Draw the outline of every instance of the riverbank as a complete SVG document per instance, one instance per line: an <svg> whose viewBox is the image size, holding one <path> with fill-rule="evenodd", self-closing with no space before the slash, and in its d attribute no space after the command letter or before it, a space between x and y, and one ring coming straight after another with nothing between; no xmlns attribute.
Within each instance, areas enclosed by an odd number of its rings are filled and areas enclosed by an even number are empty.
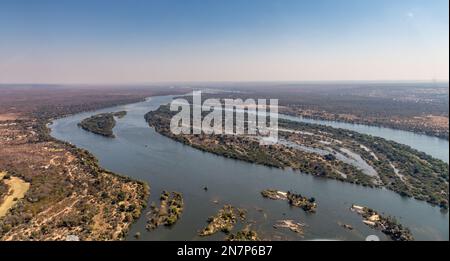
<svg viewBox="0 0 450 261"><path fill-rule="evenodd" d="M153 128L149 128L143 117L148 111L157 110L159 106L170 102L174 96L148 98L144 102L79 114L57 120L50 126L53 137L69 142L89 151L98 158L101 165L117 173L121 173L139 180L143 180L152 184L152 192L149 202L159 202L162 191L176 191L183 194L185 207L181 219L173 226L169 228L162 226L150 232L146 231L147 217L141 216L128 233L127 240L226 240L225 235L220 232L205 238L197 235L204 228L206 219L216 214L222 206L228 204L247 210L247 221L255 222L252 228L262 240L311 240L318 239L365 240L367 235L375 234L382 240L389 240L384 234L364 225L358 217L348 210L352 203L359 203L371 207L396 218L409 227L417 240L448 240L448 214L440 212L439 209L423 202L401 197L394 193L386 190L372 189L328 179L321 179L287 169L270 168L217 156L194 149L160 135ZM89 133L76 126L81 120L95 114L112 112L127 110L127 116L120 120L114 130L117 135L117 139L106 139ZM275 188L282 191L294 191L314 198L320 203L317 213L312 215L297 208L292 208L286 203L267 200L262 197L260 192L268 188ZM292 232L288 229L274 229L280 220L291 220L305 225L303 234ZM238 224L231 233L234 234L246 228ZM339 222L351 225L353 230L343 229Z"/></svg>
<svg viewBox="0 0 450 261"><path fill-rule="evenodd" d="M15 197L13 206L9 208L4 217L0 218L0 240L67 240L121 240L125 238L132 224L140 217L149 197L149 186L144 182L117 174L100 167L97 159L89 152L66 142L51 137L48 126L53 120L86 111L90 111L125 104L130 104L143 101L152 94L158 94L158 90L141 89L132 91L126 90L126 95L121 94L122 90L113 90L107 94L95 90L87 89L80 93L82 98L73 95L69 101L63 96L63 101L58 95L53 99L33 102L34 97L30 97L29 105L19 108L24 111L15 114L16 118L0 122L0 170L7 172L11 179L23 180L29 187L22 197ZM35 88L43 92L49 92L46 96L37 97L53 97L55 93L59 93L57 89ZM92 92L96 92L87 98L93 103L86 103L86 95ZM117 118L125 117L125 113L118 113ZM161 94L168 93L162 89ZM2 194L7 188L0 190ZM22 93L20 87L17 92Z"/></svg>
<svg viewBox="0 0 450 261"><path fill-rule="evenodd" d="M70 236L82 240L119 240L124 238L131 225L141 214L146 205L149 194L149 186L144 182L136 181L108 171L100 167L95 157L86 151L64 142L52 138L48 135L49 131L46 127L49 121L31 119L18 122L10 122L0 129L1 156L0 167L15 179L25 180L29 188L23 196L17 198L14 207L10 208L0 220L0 240L64 240ZM133 212L122 211L123 206L133 206ZM124 196L119 200L119 194Z"/></svg>
<svg viewBox="0 0 450 261"><path fill-rule="evenodd" d="M235 159L277 168L290 168L305 173L370 187L387 188L402 195L425 201L431 204L439 206L444 209L448 209L448 164L404 145L383 139L351 131L313 124L309 124L284 120L279 121L280 132L279 143L271 146L261 146L257 137L251 136L216 135L173 135L170 130L170 120L174 113L169 110L167 106L162 106L156 111L152 111L145 116L150 125L159 133L170 138L200 150Z"/></svg>
<svg viewBox="0 0 450 261"><path fill-rule="evenodd" d="M382 117L378 118L370 117L362 117L353 115L329 113L323 111L305 110L297 109L289 107L282 108L281 113L291 116L297 117L301 117L307 120L311 120L332 121L341 123L345 123L363 125L401 130L434 137L449 141L449 130L448 126L449 122L449 117L431 115L410 117Z"/></svg>

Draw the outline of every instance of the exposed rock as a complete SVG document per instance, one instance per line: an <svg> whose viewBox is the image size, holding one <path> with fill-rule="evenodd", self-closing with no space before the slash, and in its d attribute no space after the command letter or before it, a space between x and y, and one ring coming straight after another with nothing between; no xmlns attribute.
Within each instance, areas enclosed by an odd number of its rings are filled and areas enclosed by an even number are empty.
<svg viewBox="0 0 450 261"><path fill-rule="evenodd" d="M357 213L363 217L363 223L373 228L381 231L395 241L413 241L414 239L409 229L405 227L398 223L396 219L392 217L384 217L376 212L376 211L366 207L354 205L353 204L351 210Z"/></svg>
<svg viewBox="0 0 450 261"><path fill-rule="evenodd" d="M303 229L305 226L304 224L296 222L292 220L279 220L281 221L277 221L277 222L273 227L277 229L280 228L286 228L292 231L293 232L303 235L304 231Z"/></svg>
<svg viewBox="0 0 450 261"><path fill-rule="evenodd" d="M67 235L66 240L67 241L80 241L79 237L75 235Z"/></svg>
<svg viewBox="0 0 450 261"><path fill-rule="evenodd" d="M353 230L354 229L353 226L349 225L350 224L346 224L339 222L338 221L338 225L344 228L349 230Z"/></svg>
<svg viewBox="0 0 450 261"><path fill-rule="evenodd" d="M297 194L289 192L285 192L274 190L268 189L270 190L265 190L261 192L262 196L273 200L284 200L288 201L291 206L302 208L304 211L312 213L316 211L317 205L314 198L309 198L305 197L300 194Z"/></svg>

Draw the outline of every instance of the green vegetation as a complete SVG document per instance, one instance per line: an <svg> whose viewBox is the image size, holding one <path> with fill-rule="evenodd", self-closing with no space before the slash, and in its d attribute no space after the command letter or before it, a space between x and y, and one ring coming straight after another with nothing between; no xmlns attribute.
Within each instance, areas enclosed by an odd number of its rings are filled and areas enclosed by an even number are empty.
<svg viewBox="0 0 450 261"><path fill-rule="evenodd" d="M113 113L104 113L102 114L95 115L81 121L78 125L80 127L87 131L100 135L111 138L115 137L112 130L116 124Z"/></svg>
<svg viewBox="0 0 450 261"><path fill-rule="evenodd" d="M449 136L448 118L449 114L449 90L448 83L427 85L423 83L417 84L369 84L365 85L355 84L335 84L294 85L289 84L273 86L234 87L235 93L202 94L202 98L206 99L213 98L218 99L227 98L234 99L239 98L243 99L259 97L269 97L273 99L279 99L280 113L314 119L336 121L399 129L434 136L448 140Z"/></svg>
<svg viewBox="0 0 450 261"><path fill-rule="evenodd" d="M342 144L333 144L333 148L337 150L344 145L359 155L377 171L380 179L376 187L385 187L404 196L411 197L437 205L444 209L448 209L449 177L449 165L441 160L436 159L422 152L416 150L408 146L381 138L341 129L336 129L324 126L286 121L280 121L281 128L291 128L300 131L306 131L316 133L320 133L327 139L339 140ZM366 180L360 180L363 185L371 186L370 181L366 176ZM339 180L346 181L342 177L338 177Z"/></svg>
<svg viewBox="0 0 450 261"><path fill-rule="evenodd" d="M3 179L7 179L1 175L5 175L0 171L0 206L3 202L5 197L6 197L8 190L9 192L9 187L4 183Z"/></svg>
<svg viewBox="0 0 450 261"><path fill-rule="evenodd" d="M120 119L126 116L127 114L127 112L125 111L121 111L113 113L113 117L114 116Z"/></svg>
<svg viewBox="0 0 450 261"><path fill-rule="evenodd" d="M309 198L305 197L300 194L296 194L289 191L285 192L269 189L270 190L265 190L261 192L261 195L266 198L268 198L274 200L284 200L288 201L289 205L300 208L302 208L304 211L312 213L316 212L317 207L317 203L316 203L314 198Z"/></svg>
<svg viewBox="0 0 450 261"><path fill-rule="evenodd" d="M220 231L227 234L231 232L235 225L237 221L237 211L233 206L229 205L225 205L216 215L208 219L208 225L198 234L201 236L208 236L216 233Z"/></svg>
<svg viewBox="0 0 450 261"><path fill-rule="evenodd" d="M148 219L147 222L147 229L150 230L156 229L159 225L172 226L177 222L181 216L184 207L183 198L181 194L177 192L171 192L163 191L160 197L160 206L161 207L157 208L155 202L150 206L150 210L147 214Z"/></svg>
<svg viewBox="0 0 450 261"><path fill-rule="evenodd" d="M248 228L246 228L242 230L237 232L236 234L231 234L225 239L228 241L259 241L261 240L258 235L257 232Z"/></svg>
<svg viewBox="0 0 450 261"><path fill-rule="evenodd" d="M229 158L235 159L277 168L290 168L308 174L374 188L386 188L405 196L425 201L444 209L448 209L449 180L448 164L416 150L408 146L384 139L347 130L320 125L295 122L284 120L279 120L279 137L284 143L265 146L260 145L258 138L254 136L216 135L174 135L170 130L170 120L174 113L169 110L168 106L161 106L158 110L147 113L145 117L149 124L159 133L180 142L200 150Z"/></svg>
<svg viewBox="0 0 450 261"><path fill-rule="evenodd" d="M2 157L0 164L8 166L8 173L12 176L16 176L32 184L23 200L19 200L16 204L0 222L0 238L12 240L63 240L68 232L73 232L82 240L94 239L99 240L110 240L123 238L131 223L139 217L146 203L149 193L148 185L107 171L100 167L95 157L86 150L79 149L65 142L40 143L32 142L33 147L41 145L38 156L34 150L24 156L24 160L19 161L15 158L15 165L3 163L11 161L10 157ZM61 160L65 164L51 165L42 172L28 166L41 166L47 164L52 157ZM97 228L97 221L110 225L108 229ZM36 133L37 137L44 137L47 133ZM122 208L133 211L122 213ZM46 210L47 216L38 214ZM76 179L71 179L69 175L74 175ZM42 222L41 226L33 225ZM119 205L117 198L122 200Z"/></svg>
<svg viewBox="0 0 450 261"><path fill-rule="evenodd" d="M127 113L126 111L119 111L121 112L109 113L104 113L95 115L85 119L81 121L78 125L80 127L87 131L110 138L114 138L113 129L116 124L114 117L121 118L125 117Z"/></svg>
<svg viewBox="0 0 450 261"><path fill-rule="evenodd" d="M16 203L0 221L0 239L5 240L64 240L68 232L76 235L82 240L116 240L123 239L130 226L140 215L146 204L149 193L148 185L144 183L106 171L99 166L96 158L86 150L79 149L68 143L56 140L49 135L48 119L39 118L30 120L20 120L17 125L12 125L7 128L0 128L0 146L6 150L0 150L0 168L8 171L8 176L17 177L31 184L23 199L18 198ZM117 203L118 194L125 195L123 202ZM7 142L5 138L11 136L11 142ZM17 133L12 137L8 132ZM39 215L45 211L46 215ZM18 137L24 137L20 141Z"/></svg>
<svg viewBox="0 0 450 261"><path fill-rule="evenodd" d="M376 212L375 210L365 207L353 205L351 210L359 214L364 218L363 222L367 225L376 229L381 230L385 234L389 236L392 240L397 241L413 241L414 239L409 229L401 225L395 218L391 217L384 217Z"/></svg>
<svg viewBox="0 0 450 261"><path fill-rule="evenodd" d="M2 121L0 125L0 171L7 171L12 178L17 177L31 184L24 199L17 199L16 203L0 221L0 240L66 240L68 234L83 240L123 240L131 225L140 215L147 203L150 188L146 183L106 171L99 166L97 161L91 154L68 143L57 140L50 136L49 124L55 119L83 112L143 101L147 97L157 95L180 94L185 93L189 90L176 88L169 90L165 87L144 88L85 88L41 85L31 88L20 86L1 86L7 88L0 88L0 118L12 109L17 118L9 121ZM7 188L3 180L0 184L0 199ZM125 200L117 203L118 194L124 195ZM115 116L120 119L123 112Z"/></svg>

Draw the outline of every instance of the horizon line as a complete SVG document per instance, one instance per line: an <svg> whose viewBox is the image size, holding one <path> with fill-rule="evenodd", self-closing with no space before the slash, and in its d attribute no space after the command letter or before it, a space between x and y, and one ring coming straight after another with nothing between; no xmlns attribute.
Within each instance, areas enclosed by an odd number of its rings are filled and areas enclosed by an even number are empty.
<svg viewBox="0 0 450 261"><path fill-rule="evenodd" d="M106 82L100 83L101 82L93 83L83 82L75 83L47 82L4 82L0 82L0 86L9 85L45 85L74 86L89 85L87 86L110 85L114 86L123 85L132 85L136 86L143 85L166 84L213 84L237 84L242 83L247 84L256 83L269 84L273 83L294 84L328 84L339 83L343 84L356 83L430 83L449 84L450 82L448 79L444 80L438 79L433 80L243 80L225 81L221 80L213 81L156 81L130 82L122 82L110 83Z"/></svg>

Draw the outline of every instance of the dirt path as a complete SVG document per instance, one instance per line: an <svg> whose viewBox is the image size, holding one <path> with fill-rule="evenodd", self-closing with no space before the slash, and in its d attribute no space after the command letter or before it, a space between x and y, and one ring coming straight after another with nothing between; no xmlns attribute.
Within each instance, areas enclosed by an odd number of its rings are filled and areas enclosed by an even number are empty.
<svg viewBox="0 0 450 261"><path fill-rule="evenodd" d="M0 181L4 182L9 188L9 190L6 196L4 197L3 202L0 206L0 218L1 218L7 214L8 210L14 206L17 201L17 199L22 199L25 195L29 188L30 184L17 177L12 177L9 179L3 179L6 174L5 172L0 172Z"/></svg>

